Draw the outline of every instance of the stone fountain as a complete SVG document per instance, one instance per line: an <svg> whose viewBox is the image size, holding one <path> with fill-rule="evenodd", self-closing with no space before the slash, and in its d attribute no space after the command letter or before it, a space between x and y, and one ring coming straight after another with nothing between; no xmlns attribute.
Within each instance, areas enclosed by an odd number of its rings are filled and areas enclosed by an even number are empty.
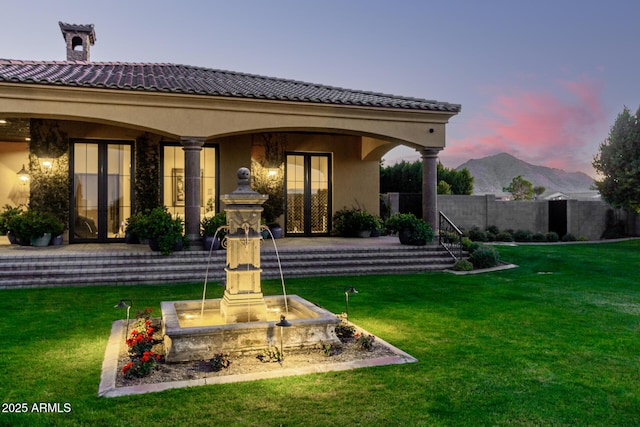
<svg viewBox="0 0 640 427"><path fill-rule="evenodd" d="M335 334L335 326L341 322L335 315L295 295L287 296L283 285L283 295L266 297L262 294L261 283L260 250L262 242L261 212L263 203L269 198L250 189L250 170L241 167L238 171L238 186L236 190L221 197L226 206L227 232L226 282L223 298L217 299L161 302L164 342L167 362L178 362L210 359L217 353L242 353L261 350L282 343L286 349L315 347L320 342L327 344L340 344L339 340ZM283 315L291 326L284 328L277 326Z"/></svg>

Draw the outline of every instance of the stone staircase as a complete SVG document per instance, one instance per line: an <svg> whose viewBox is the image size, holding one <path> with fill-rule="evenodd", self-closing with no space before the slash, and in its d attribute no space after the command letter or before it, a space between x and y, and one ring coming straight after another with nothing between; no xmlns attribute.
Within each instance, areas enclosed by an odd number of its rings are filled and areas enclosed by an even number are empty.
<svg viewBox="0 0 640 427"><path fill-rule="evenodd" d="M0 289L40 287L107 285L125 285L167 283L193 283L204 282L206 274L208 283L220 282L225 276L226 251L222 250L213 251L210 260L206 251L185 251L166 256L147 250L128 251L126 247L121 251L88 251L58 252L54 250L42 251L22 251L18 253L0 253ZM348 275L393 274L444 270L453 266L454 260L443 248L433 245L421 247L396 245L392 246L285 248L279 250L283 278ZM264 246L261 255L262 279L279 279L280 275L275 249Z"/></svg>

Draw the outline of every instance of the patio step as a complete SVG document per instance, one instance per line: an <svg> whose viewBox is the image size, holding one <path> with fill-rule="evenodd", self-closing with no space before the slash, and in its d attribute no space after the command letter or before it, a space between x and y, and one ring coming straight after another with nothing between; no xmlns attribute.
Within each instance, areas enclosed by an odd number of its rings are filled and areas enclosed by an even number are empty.
<svg viewBox="0 0 640 427"><path fill-rule="evenodd" d="M151 251L71 252L48 251L22 251L18 254L0 254L0 289L39 287L107 285L129 285L163 283L184 283L203 282L207 278L208 283L221 282L225 277L226 251L213 251L210 259L207 251L185 251L166 256ZM440 271L451 267L454 261L445 250L436 246L413 247L397 245L392 247L352 247L292 248L283 249L278 252L284 278L323 276L409 273L429 271ZM264 247L261 254L261 278L266 279L280 279L280 274L276 252L272 248Z"/></svg>

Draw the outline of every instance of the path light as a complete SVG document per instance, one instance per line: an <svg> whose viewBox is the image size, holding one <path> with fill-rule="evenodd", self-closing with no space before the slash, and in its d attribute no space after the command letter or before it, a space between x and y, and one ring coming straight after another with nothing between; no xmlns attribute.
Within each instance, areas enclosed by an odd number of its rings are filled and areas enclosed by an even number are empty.
<svg viewBox="0 0 640 427"><path fill-rule="evenodd" d="M349 313L349 294L357 294L358 292L354 287L350 287L345 289L346 310L346 318L348 321Z"/></svg>
<svg viewBox="0 0 640 427"><path fill-rule="evenodd" d="M280 354L282 358L284 358L283 347L283 328L292 326L292 324L288 321L286 319L285 315L281 315L280 320L281 321L275 324L280 327Z"/></svg>
<svg viewBox="0 0 640 427"><path fill-rule="evenodd" d="M126 327L125 342L128 337L128 333L130 314L130 310L133 305L133 304L132 300L126 299L121 299L119 303L118 304L114 306L114 308L121 309L125 308L127 309L126 316ZM129 301L129 304L125 303Z"/></svg>

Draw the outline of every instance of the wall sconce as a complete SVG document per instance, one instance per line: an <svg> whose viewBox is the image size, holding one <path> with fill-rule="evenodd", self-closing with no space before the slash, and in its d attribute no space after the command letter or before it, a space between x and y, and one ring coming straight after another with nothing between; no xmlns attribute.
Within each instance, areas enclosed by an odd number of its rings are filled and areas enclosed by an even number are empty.
<svg viewBox="0 0 640 427"><path fill-rule="evenodd" d="M278 174L279 170L276 168L268 168L267 174L270 178L274 178L278 176Z"/></svg>
<svg viewBox="0 0 640 427"><path fill-rule="evenodd" d="M25 168L24 164L23 163L21 170L17 172L17 175L19 180L22 185L26 185L29 179L29 175Z"/></svg>
<svg viewBox="0 0 640 427"><path fill-rule="evenodd" d="M113 307L119 309L125 308L127 309L126 316L126 326L125 341L126 341L128 337L128 333L130 314L130 310L133 305L133 304L132 300L125 299L121 299L119 303ZM129 304L125 303L129 301Z"/></svg>
<svg viewBox="0 0 640 427"><path fill-rule="evenodd" d="M47 172L51 170L52 170L53 162L52 158L44 157L42 158L40 158L41 165L44 171Z"/></svg>

